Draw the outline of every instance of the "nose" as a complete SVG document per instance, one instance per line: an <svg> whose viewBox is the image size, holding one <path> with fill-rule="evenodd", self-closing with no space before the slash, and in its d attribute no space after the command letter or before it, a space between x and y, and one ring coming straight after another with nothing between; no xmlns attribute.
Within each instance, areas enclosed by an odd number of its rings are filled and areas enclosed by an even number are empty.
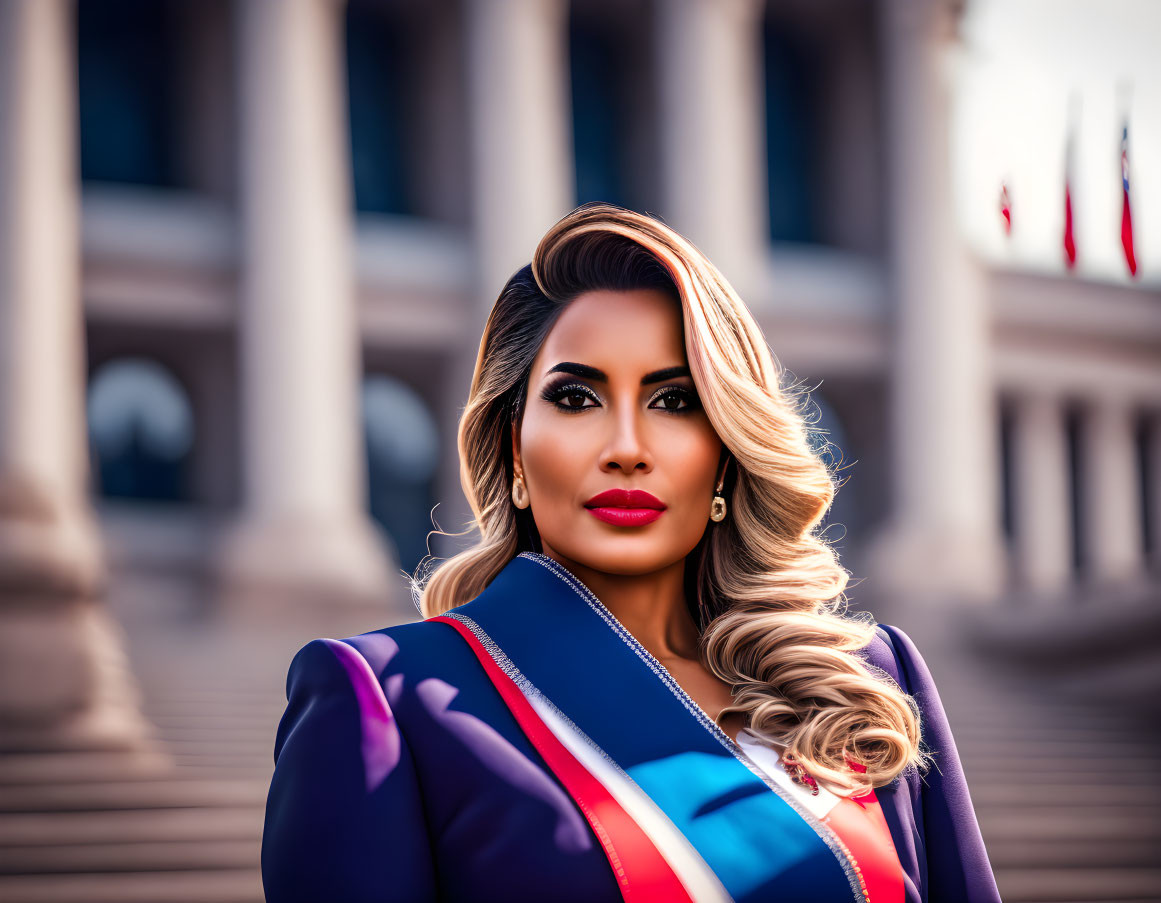
<svg viewBox="0 0 1161 903"><path fill-rule="evenodd" d="M652 471L653 459L644 437L638 413L632 405L624 405L608 422L612 424L612 433L602 453L600 464L602 470L606 472L621 471L628 474Z"/></svg>

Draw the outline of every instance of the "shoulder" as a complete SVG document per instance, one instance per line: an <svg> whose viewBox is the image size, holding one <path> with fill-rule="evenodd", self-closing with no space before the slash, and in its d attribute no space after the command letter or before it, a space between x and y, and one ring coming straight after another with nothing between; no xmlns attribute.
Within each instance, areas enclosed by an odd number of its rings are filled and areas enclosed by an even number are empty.
<svg viewBox="0 0 1161 903"><path fill-rule="evenodd" d="M935 684L930 670L923 656L910 636L897 626L878 624L875 629L875 637L859 653L872 668L884 672L906 692L915 696L936 694Z"/></svg>
<svg viewBox="0 0 1161 903"><path fill-rule="evenodd" d="M458 638L453 629L439 622L423 621L392 626L340 639L321 637L313 639L301 646L291 659L286 678L286 696L288 704L276 746L280 747L284 735L311 710L337 718L393 720L413 688L429 677L455 678L463 673L462 650L457 648Z"/></svg>
<svg viewBox="0 0 1161 903"><path fill-rule="evenodd" d="M901 653L904 638L908 646L914 646L901 629L890 625L877 624L871 641L861 649L857 653L877 676L884 674L906 690L906 670Z"/></svg>
<svg viewBox="0 0 1161 903"><path fill-rule="evenodd" d="M381 684L391 675L407 673L409 683L430 676L454 674L476 660L451 626L438 621L425 620L391 626L343 638L322 637L311 640L299 648L291 662L287 678L288 698L296 687L314 691L356 688L369 684Z"/></svg>
<svg viewBox="0 0 1161 903"><path fill-rule="evenodd" d="M431 619L390 626L342 638L319 637L303 645L294 656L295 661L313 662L350 659L354 653L364 659L374 670L379 671L400 656L410 659L441 651L454 644L455 631L446 624Z"/></svg>

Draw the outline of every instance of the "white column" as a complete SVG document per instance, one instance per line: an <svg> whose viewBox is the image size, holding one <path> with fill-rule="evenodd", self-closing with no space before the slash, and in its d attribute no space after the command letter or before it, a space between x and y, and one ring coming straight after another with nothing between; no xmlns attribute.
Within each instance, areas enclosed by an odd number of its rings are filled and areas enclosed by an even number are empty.
<svg viewBox="0 0 1161 903"><path fill-rule="evenodd" d="M84 405L85 384L83 318L80 301L74 67L72 55L70 4L57 0L1 3L0 96L0 462L3 572L11 576L19 568L36 581L49 577L73 589L92 590L102 569L100 550L88 510L88 468Z"/></svg>
<svg viewBox="0 0 1161 903"><path fill-rule="evenodd" d="M989 319L982 274L957 233L952 197L949 133L950 94L946 55L953 42L954 5L940 0L888 0L881 6L888 166L890 292L893 327L890 379L891 515L887 528L873 545L873 584L885 593L987 599L997 597L1004 577L999 506L998 419L990 366Z"/></svg>
<svg viewBox="0 0 1161 903"><path fill-rule="evenodd" d="M50 747L140 746L146 734L113 624L95 597L103 587L103 556L88 496L88 464L85 409L85 356L80 278L75 68L72 4L63 0L0 0L0 739L0 749L42 749Z"/></svg>
<svg viewBox="0 0 1161 903"><path fill-rule="evenodd" d="M563 0L475 0L464 5L467 33L473 232L478 256L485 313L509 276L531 259L536 244L549 227L576 205L567 57L567 6Z"/></svg>
<svg viewBox="0 0 1161 903"><path fill-rule="evenodd" d="M1028 394L1016 400L1013 423L1013 497L1015 528L1015 555L1016 575L1023 587L1038 595L1061 596L1068 588L1072 578L1071 556L1072 536L1068 454L1064 409L1060 399L1046 394Z"/></svg>
<svg viewBox="0 0 1161 903"><path fill-rule="evenodd" d="M1141 487L1139 482L1135 443L1133 409L1125 399L1108 397L1092 401L1082 417L1081 436L1083 554L1088 578L1095 584L1129 584L1143 577L1143 556L1141 526Z"/></svg>
<svg viewBox="0 0 1161 903"><path fill-rule="evenodd" d="M474 0L464 5L468 74L472 232L476 258L478 294L465 311L466 345L451 355L444 390L444 454L437 480L438 507L435 516L443 530L462 531L472 517L461 489L460 464L455 441L460 412L466 402L480 339L488 313L508 278L529 262L542 235L575 206L575 173L572 149L571 110L567 56L567 6L564 0ZM462 538L436 541L438 554L446 554L475 540L470 533Z"/></svg>
<svg viewBox="0 0 1161 903"><path fill-rule="evenodd" d="M343 3L332 0L241 0L236 4L240 112L239 193L243 241L239 299L243 501L240 523L223 537L220 560L225 593L284 601L288 593L318 605L340 600L372 602L387 611L406 602L389 565L389 544L365 513L365 471L360 404L361 358L353 285L351 192L342 48Z"/></svg>
<svg viewBox="0 0 1161 903"><path fill-rule="evenodd" d="M658 34L657 51L661 105L661 156L664 202L668 220L708 256L744 298L758 284L769 245L765 157L762 45L762 15L764 4L761 0L662 0L656 6Z"/></svg>

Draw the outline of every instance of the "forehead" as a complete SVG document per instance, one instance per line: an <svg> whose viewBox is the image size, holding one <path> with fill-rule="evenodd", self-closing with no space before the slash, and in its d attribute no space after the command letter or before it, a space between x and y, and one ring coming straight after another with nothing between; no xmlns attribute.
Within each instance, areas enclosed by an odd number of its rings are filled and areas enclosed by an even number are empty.
<svg viewBox="0 0 1161 903"><path fill-rule="evenodd" d="M640 289L628 291L595 291L582 294L568 304L551 329L538 356L535 369L539 374L561 361L606 365L601 369L640 369L644 371L686 362L681 307L677 300L656 289Z"/></svg>

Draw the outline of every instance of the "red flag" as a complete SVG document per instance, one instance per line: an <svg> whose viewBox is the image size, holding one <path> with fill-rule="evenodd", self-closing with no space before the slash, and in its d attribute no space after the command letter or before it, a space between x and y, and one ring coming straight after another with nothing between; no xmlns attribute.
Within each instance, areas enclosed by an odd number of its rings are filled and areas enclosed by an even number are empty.
<svg viewBox="0 0 1161 903"><path fill-rule="evenodd" d="M1069 183L1066 179L1065 188L1065 216L1064 235L1063 239L1066 265L1070 270L1075 268L1077 255L1073 229L1073 217L1071 196Z"/></svg>
<svg viewBox="0 0 1161 903"><path fill-rule="evenodd" d="M1123 204L1121 230L1121 239L1126 261L1131 277L1135 277L1137 272L1137 265L1135 257L1130 204L1130 195L1127 124L1123 127L1121 162L1123 190Z"/></svg>
<svg viewBox="0 0 1161 903"><path fill-rule="evenodd" d="M1012 224L1010 199L1006 183L1001 183L1000 210L1004 225L1005 234L1010 236Z"/></svg>
<svg viewBox="0 0 1161 903"><path fill-rule="evenodd" d="M1064 225L1063 242L1065 262L1069 270L1075 269L1077 253L1074 237L1073 224L1073 215L1071 195L1071 186L1073 163L1073 137L1070 132L1066 153L1065 191L1064 202Z"/></svg>

